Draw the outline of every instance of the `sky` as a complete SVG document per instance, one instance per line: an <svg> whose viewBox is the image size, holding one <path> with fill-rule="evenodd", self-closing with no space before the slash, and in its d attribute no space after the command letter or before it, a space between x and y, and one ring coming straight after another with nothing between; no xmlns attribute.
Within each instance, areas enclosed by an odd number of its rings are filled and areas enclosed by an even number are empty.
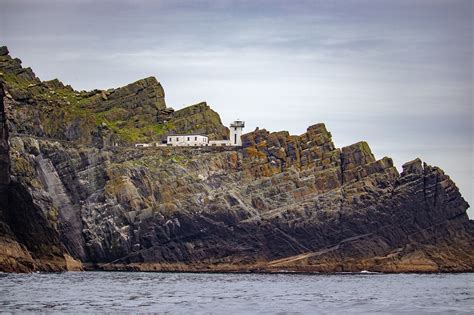
<svg viewBox="0 0 474 315"><path fill-rule="evenodd" d="M217 1L176 1L18 0L0 0L0 45L7 45L12 55L21 58L24 66L30 66L42 80L57 78L79 90L104 89L122 86L148 76L155 76L165 88L167 106L178 109L204 100L217 111L226 125L236 118L245 120L247 133L258 127L272 131L287 130L294 134L301 134L312 124L323 122L332 134L336 146L341 147L363 140L368 142L377 158L392 157L399 171L402 164L418 157L429 164L439 166L455 181L464 197L470 204L474 204L473 179L473 0L325 1ZM472 207L467 213L474 218Z"/></svg>

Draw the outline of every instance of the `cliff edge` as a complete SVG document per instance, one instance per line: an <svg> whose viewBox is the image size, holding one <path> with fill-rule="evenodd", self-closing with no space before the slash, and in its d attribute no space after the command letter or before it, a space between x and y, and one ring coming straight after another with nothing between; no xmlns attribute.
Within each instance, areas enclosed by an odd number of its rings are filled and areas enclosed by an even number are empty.
<svg viewBox="0 0 474 315"><path fill-rule="evenodd" d="M322 123L310 126L303 135L292 135L284 131L271 133L262 128L242 136L243 147L176 148L172 147L134 148L132 142L158 140L167 132L202 132L221 138L228 133L218 115L204 102L176 111L166 106L163 89L156 79L148 78L117 89L78 92L56 80L40 81L29 68L23 69L19 60L10 57L6 48L0 48L0 79L3 87L0 153L0 249L0 271L64 270L79 268L81 261L87 269L162 271L235 271L356 272L364 270L386 272L465 272L474 270L474 222L469 220L466 211L469 207L453 181L440 168L428 165L417 159L406 163L400 175L389 157L376 159L368 144L362 141L343 148L335 148L331 134Z"/></svg>

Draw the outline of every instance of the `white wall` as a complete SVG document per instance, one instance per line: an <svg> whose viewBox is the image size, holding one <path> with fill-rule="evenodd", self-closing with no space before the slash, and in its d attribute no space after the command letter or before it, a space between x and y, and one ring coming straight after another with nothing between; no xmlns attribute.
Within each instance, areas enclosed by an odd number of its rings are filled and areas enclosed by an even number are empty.
<svg viewBox="0 0 474 315"><path fill-rule="evenodd" d="M231 141L229 140L210 140L209 142L209 146L229 146L231 145Z"/></svg>
<svg viewBox="0 0 474 315"><path fill-rule="evenodd" d="M241 135L242 137L242 128L240 127L229 127L230 129L230 137L231 145L234 146L242 146Z"/></svg>
<svg viewBox="0 0 474 315"><path fill-rule="evenodd" d="M208 144L208 137L200 135L177 135L175 136L168 136L167 139L167 144L173 146L204 146Z"/></svg>

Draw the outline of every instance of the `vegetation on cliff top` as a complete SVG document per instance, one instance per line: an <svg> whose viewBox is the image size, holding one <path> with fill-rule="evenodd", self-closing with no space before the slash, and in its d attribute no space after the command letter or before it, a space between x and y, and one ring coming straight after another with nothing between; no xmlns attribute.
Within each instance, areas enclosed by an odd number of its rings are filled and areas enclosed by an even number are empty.
<svg viewBox="0 0 474 315"><path fill-rule="evenodd" d="M19 110L18 123L22 121L32 124L27 131L40 136L62 139L66 134L66 140L78 140L84 142L91 142L92 134L101 133L103 138L109 138L112 143L129 144L139 142L150 142L162 140L164 135L170 133L207 133L211 138L220 139L227 136L227 128L223 126L219 115L204 102L184 108L173 113L164 121L159 119L160 112L166 109L163 89L158 81L153 77L146 78L117 89L84 91L75 91L70 85L65 85L58 80L43 81L39 80L30 68L23 68L19 59L10 57L6 47L1 47L0 60L0 80L5 86L10 99L23 102L35 106L23 107ZM41 126L35 126L33 121L39 121Z"/></svg>

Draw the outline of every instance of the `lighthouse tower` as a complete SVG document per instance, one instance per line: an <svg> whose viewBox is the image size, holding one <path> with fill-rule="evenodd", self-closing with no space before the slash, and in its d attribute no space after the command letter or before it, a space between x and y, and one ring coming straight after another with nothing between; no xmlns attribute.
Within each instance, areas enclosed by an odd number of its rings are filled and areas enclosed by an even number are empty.
<svg viewBox="0 0 474 315"><path fill-rule="evenodd" d="M242 142L241 138L242 134L242 130L245 126L245 122L240 120L237 120L230 124L230 140L231 146L242 146Z"/></svg>

